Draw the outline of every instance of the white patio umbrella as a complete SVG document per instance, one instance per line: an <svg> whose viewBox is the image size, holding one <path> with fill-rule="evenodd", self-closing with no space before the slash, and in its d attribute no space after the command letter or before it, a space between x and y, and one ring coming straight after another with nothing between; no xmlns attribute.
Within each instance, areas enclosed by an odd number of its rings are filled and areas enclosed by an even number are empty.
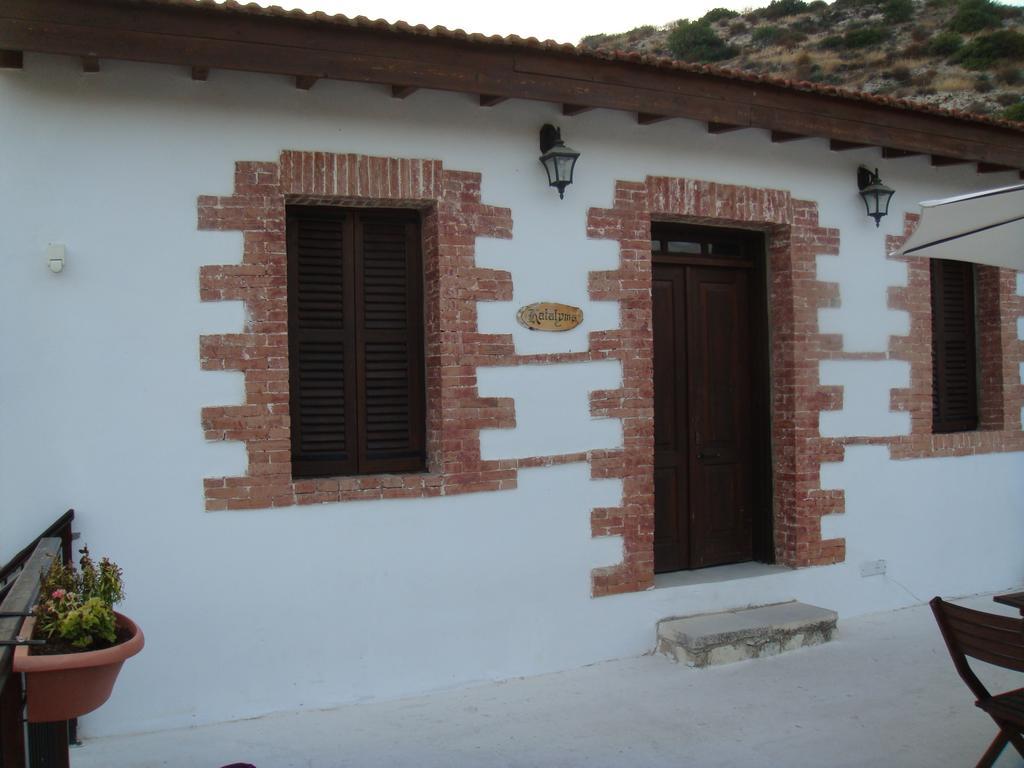
<svg viewBox="0 0 1024 768"><path fill-rule="evenodd" d="M964 261L1020 270L1024 270L1024 184L942 199L922 202L921 218L917 228L897 254Z"/></svg>

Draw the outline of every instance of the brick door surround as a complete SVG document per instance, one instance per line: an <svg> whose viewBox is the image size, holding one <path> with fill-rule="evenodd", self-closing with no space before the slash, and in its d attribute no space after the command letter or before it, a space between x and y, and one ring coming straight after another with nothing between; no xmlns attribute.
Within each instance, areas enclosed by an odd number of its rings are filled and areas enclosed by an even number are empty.
<svg viewBox="0 0 1024 768"><path fill-rule="evenodd" d="M846 557L844 539L821 539L820 516L844 510L843 491L821 489L820 468L822 461L842 461L842 446L822 442L818 427L819 411L841 408L842 388L819 385L819 361L842 356L842 338L818 331L817 309L839 306L838 284L817 280L816 256L839 254L839 231L819 226L817 203L795 199L787 191L737 186L683 178L647 177L643 182L617 181L611 208L588 211L588 236L619 241L620 269L590 274L590 297L595 300L619 300L623 325L618 331L591 333L591 351L597 356L621 359L624 373L624 390L632 397L617 404L623 418L627 460L618 466L624 485L622 508L594 511L593 535L622 535L625 554L622 564L594 571L594 594L609 594L648 588L653 585L653 362L651 221L660 221L762 230L766 234L769 284L773 511L776 561L799 567L840 562ZM616 411L596 401L593 415Z"/></svg>

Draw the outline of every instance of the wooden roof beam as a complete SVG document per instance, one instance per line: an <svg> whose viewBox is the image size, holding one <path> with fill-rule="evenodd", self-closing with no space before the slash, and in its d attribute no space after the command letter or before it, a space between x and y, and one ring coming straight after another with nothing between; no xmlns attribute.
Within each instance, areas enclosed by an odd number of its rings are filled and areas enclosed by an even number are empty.
<svg viewBox="0 0 1024 768"><path fill-rule="evenodd" d="M1015 170L1013 167L994 163L984 162L979 162L977 168L977 172L982 174L989 173L1009 172Z"/></svg>
<svg viewBox="0 0 1024 768"><path fill-rule="evenodd" d="M785 143L797 140L813 138L805 135L775 130L771 130L771 139L772 143Z"/></svg>
<svg viewBox="0 0 1024 768"><path fill-rule="evenodd" d="M562 114L566 116L575 116L590 111L595 108L589 106L567 103L562 105Z"/></svg>
<svg viewBox="0 0 1024 768"><path fill-rule="evenodd" d="M479 97L479 103L481 107L492 107L502 103L508 100L508 97L482 94Z"/></svg>
<svg viewBox="0 0 1024 768"><path fill-rule="evenodd" d="M882 147L882 157L886 159L896 159L920 155L925 153L919 151L907 150L889 147Z"/></svg>
<svg viewBox="0 0 1024 768"><path fill-rule="evenodd" d="M932 155L930 162L933 167L943 167L961 164L967 164L972 161L959 158L937 155Z"/></svg>
<svg viewBox="0 0 1024 768"><path fill-rule="evenodd" d="M299 75L295 77L295 86L297 89L309 91L320 78L315 76L303 75Z"/></svg>
<svg viewBox="0 0 1024 768"><path fill-rule="evenodd" d="M209 76L210 68L206 67L194 65L191 68L191 79L197 81L207 81Z"/></svg>
<svg viewBox="0 0 1024 768"><path fill-rule="evenodd" d="M637 112L637 123L641 125L649 125L664 121L673 118L669 115L665 115L641 112Z"/></svg>
<svg viewBox="0 0 1024 768"><path fill-rule="evenodd" d="M417 86L399 85L391 85L391 94L393 98L400 99L404 99L419 90Z"/></svg>
<svg viewBox="0 0 1024 768"><path fill-rule="evenodd" d="M23 52L19 50L0 50L0 68L7 69L23 69Z"/></svg>
<svg viewBox="0 0 1024 768"><path fill-rule="evenodd" d="M81 57L82 71L86 73L98 73L100 70L100 62L98 56L88 55Z"/></svg>
<svg viewBox="0 0 1024 768"><path fill-rule="evenodd" d="M719 134L742 130L751 126L738 125L716 122L707 122L707 132L711 134Z"/></svg>
<svg viewBox="0 0 1024 768"><path fill-rule="evenodd" d="M830 142L830 151L847 151L857 149L867 148L873 145L850 141L831 139Z"/></svg>

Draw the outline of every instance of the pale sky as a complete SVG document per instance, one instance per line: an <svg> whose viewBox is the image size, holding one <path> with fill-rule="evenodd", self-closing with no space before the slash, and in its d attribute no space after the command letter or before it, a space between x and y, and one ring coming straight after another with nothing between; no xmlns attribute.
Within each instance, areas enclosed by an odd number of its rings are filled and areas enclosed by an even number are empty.
<svg viewBox="0 0 1024 768"><path fill-rule="evenodd" d="M309 11L320 10L352 17L359 16L451 28L491 35L516 35L574 43L587 34L623 32L644 24L662 25L683 18L696 19L715 6L739 10L768 5L769 0L632 0L628 2L598 2L585 4L568 0L560 2L535 0L434 0L428 3L415 0L256 0L262 5L277 5ZM1024 0L1004 0L1004 4L1023 5Z"/></svg>

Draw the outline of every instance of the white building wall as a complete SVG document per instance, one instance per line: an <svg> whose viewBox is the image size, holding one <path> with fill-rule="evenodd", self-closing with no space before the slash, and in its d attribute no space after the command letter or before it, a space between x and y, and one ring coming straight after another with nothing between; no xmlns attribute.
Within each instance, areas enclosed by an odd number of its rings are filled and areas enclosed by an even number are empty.
<svg viewBox="0 0 1024 768"><path fill-rule="evenodd" d="M621 541L590 538L590 508L617 503L618 481L591 481L585 463L522 471L518 490L444 498L375 501L243 512L204 512L202 478L244 472L243 445L204 442L199 409L243 400L242 375L199 370L199 335L242 330L241 303L198 301L198 267L240 259L241 235L196 230L196 196L231 193L234 160L276 160L283 148L441 159L446 168L483 172L483 202L512 208L514 240L478 240L478 262L512 272L514 301L480 305L480 331L512 333L519 353L583 351L589 331L617 326L617 304L588 300L587 271L617 266L616 243L585 238L586 209L610 206L614 182L659 174L786 190L820 205L821 225L841 230L840 256L819 258L819 275L840 282L842 306L820 312L821 330L842 334L846 352L884 352L890 335L907 332L907 315L887 309L886 288L906 281L905 269L884 259L884 236L903 232L902 212L917 210L916 201L1012 182L1011 176L977 176L968 167L932 168L925 157L882 162L878 150L830 153L821 139L773 145L762 130L709 135L702 124L678 120L642 127L628 114L599 110L566 119L555 105L511 101L485 110L470 96L424 92L393 100L385 88L322 81L306 93L284 78L216 71L202 84L176 68L106 62L100 75L84 75L77 60L27 55L24 70L0 74L0 562L65 509L74 506L85 543L117 560L128 573L126 611L144 627L148 647L126 666L110 703L81 722L84 735L163 728L431 690L483 680L538 673L651 650L659 617L796 598L836 609L843 616L913 604L932 596L1002 589L1024 580L1024 454L890 461L885 447L850 447L843 462L823 468L823 484L846 491L846 513L823 520L823 535L847 537L846 564L591 599L589 569L621 559ZM518 427L482 433L484 457L502 458L617 446L622 426L589 417L588 391L614 386L622 372L610 362L480 372L482 394L515 398ZM845 386L844 410L822 417L824 435L905 435L908 420L889 411L888 389L907 383L905 364L882 360L822 364L821 382ZM545 121L562 125L566 142L583 153L574 184L559 202L537 161L537 132ZM528 333L513 320L516 307L544 299L582 306L586 322L570 334ZM897 192L891 215L876 230L857 194L854 171L861 162L878 168ZM49 274L42 253L51 241L68 246L65 273ZM861 578L859 563L883 558L888 575ZM542 386L548 375L558 375L559 388Z"/></svg>

